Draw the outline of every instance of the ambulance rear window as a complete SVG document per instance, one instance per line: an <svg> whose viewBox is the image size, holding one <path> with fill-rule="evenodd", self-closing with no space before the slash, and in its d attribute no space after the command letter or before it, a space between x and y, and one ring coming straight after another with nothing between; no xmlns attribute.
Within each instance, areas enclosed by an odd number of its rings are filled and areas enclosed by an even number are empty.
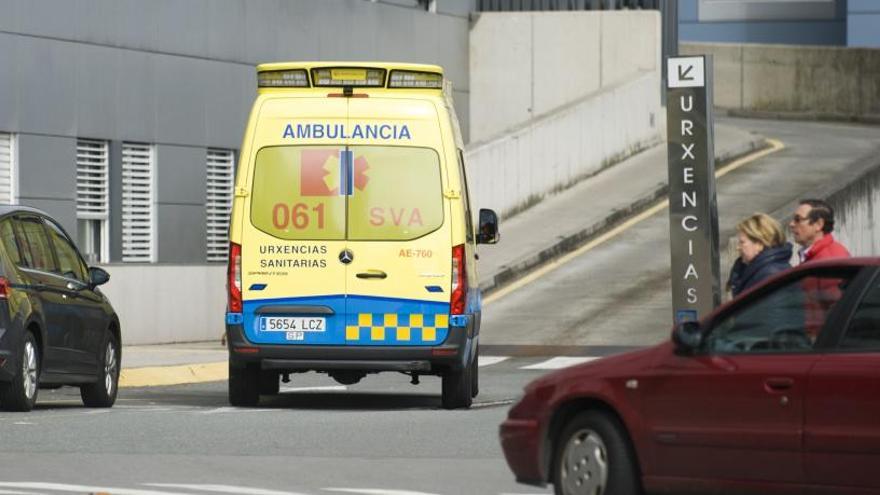
<svg viewBox="0 0 880 495"><path fill-rule="evenodd" d="M423 236L439 228L443 222L443 206L439 156L432 148L381 146L284 146L263 148L256 154L250 217L254 227L273 236L288 240L412 240Z"/></svg>
<svg viewBox="0 0 880 495"><path fill-rule="evenodd" d="M353 240L409 240L421 237L439 228L443 222L443 204L439 157L433 149L425 148L381 146L352 146L351 150L354 166L354 185L349 205L348 239Z"/></svg>
<svg viewBox="0 0 880 495"><path fill-rule="evenodd" d="M260 230L281 239L294 240L341 240L345 238L345 196L340 193L340 179L344 157L343 148L339 146L285 146L263 148L256 155L251 208L251 223Z"/></svg>

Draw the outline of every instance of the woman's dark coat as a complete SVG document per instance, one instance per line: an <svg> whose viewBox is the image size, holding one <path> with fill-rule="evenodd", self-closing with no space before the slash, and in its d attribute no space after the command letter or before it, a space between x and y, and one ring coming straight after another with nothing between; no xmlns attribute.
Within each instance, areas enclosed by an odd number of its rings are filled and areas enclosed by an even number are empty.
<svg viewBox="0 0 880 495"><path fill-rule="evenodd" d="M779 246L766 248L753 259L751 263L745 264L741 257L737 259L731 270L728 285L734 297L769 277L790 268L790 260L792 256L792 246L789 242Z"/></svg>

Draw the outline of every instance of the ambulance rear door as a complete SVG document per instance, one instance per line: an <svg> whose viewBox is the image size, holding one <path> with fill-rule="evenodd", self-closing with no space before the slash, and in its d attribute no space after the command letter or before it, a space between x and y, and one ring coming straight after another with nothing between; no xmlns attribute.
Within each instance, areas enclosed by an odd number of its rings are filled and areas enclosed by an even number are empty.
<svg viewBox="0 0 880 495"><path fill-rule="evenodd" d="M244 332L249 341L261 344L295 344L340 345L345 344L346 286L348 266L343 259L346 252L346 197L341 180L346 172L345 133L347 102L344 98L268 98L261 106L253 147L257 150L251 165L249 193L246 199L242 235L242 275Z"/></svg>
<svg viewBox="0 0 880 495"><path fill-rule="evenodd" d="M446 175L443 165L443 150L437 112L432 102L420 99L371 97L349 99L349 155L353 165L348 203L348 248L352 256L346 275L347 300L346 344L351 345L388 346L435 346L443 343L448 335L452 257L450 208L444 194Z"/></svg>

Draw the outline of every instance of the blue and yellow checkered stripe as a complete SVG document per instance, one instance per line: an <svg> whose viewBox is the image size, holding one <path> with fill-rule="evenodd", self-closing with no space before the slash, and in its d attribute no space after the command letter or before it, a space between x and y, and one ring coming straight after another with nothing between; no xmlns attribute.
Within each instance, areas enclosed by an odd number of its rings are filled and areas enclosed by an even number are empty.
<svg viewBox="0 0 880 495"><path fill-rule="evenodd" d="M447 338L449 323L449 314L397 313L359 313L349 317L353 320L356 316L356 321L351 321L346 325L345 334L346 343L373 345L379 344L422 345L435 345L443 342Z"/></svg>

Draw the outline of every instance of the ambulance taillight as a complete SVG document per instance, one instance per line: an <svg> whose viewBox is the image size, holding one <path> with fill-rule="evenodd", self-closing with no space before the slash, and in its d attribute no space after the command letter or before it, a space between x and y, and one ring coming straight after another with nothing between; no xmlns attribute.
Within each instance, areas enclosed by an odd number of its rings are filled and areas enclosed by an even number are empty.
<svg viewBox="0 0 880 495"><path fill-rule="evenodd" d="M230 243L228 268L227 273L228 277L227 281L228 299L228 311L234 313L238 313L242 312L241 269L241 246L238 244Z"/></svg>
<svg viewBox="0 0 880 495"><path fill-rule="evenodd" d="M452 247L452 281L451 306L450 314L455 315L461 315L465 313L466 303L466 293L467 289L466 280L466 275L465 252L464 245L460 245Z"/></svg>

